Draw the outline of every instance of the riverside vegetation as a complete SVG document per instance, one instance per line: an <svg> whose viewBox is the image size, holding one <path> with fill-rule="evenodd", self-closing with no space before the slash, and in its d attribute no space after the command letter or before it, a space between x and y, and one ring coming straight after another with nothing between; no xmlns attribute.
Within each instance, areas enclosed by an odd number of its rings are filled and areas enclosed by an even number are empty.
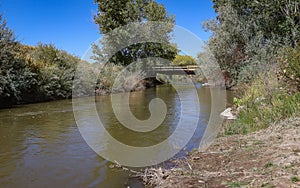
<svg viewBox="0 0 300 188"><path fill-rule="evenodd" d="M298 0L289 0L267 1L263 0L253 1L243 0L237 1L213 0L217 18L204 22L203 27L213 33L208 43L208 49L213 53L223 72L226 82L226 87L237 91L233 107L237 120L232 121L226 120L222 131L217 139L205 153L193 152L184 160L175 160L176 167L172 169L157 168L147 169L147 174L142 176L146 185L153 187L299 187L300 167L299 161L300 141L299 136L300 90L300 5ZM198 55L200 59L207 52L203 52Z"/></svg>
<svg viewBox="0 0 300 188"><path fill-rule="evenodd" d="M160 44L148 43L143 45L139 44L127 47L123 49L109 59L105 59L108 55L111 48L118 45L116 41L104 36L101 42L104 48L99 49L96 43L94 47L94 58L96 63L92 64L82 61L77 57L69 54L65 51L58 49L53 44L39 44L36 46L30 46L24 45L17 41L13 31L6 26L6 21L1 15L0 20L0 35L1 39L0 44L1 51L0 58L0 107L7 107L18 104L38 102L62 99L68 99L72 97L72 90L75 86L77 91L76 96L86 96L96 94L100 95L111 93L115 79L124 67L141 58L145 58L149 56L153 56L165 58L171 62L174 60L174 65L187 65L194 64L194 59L188 56L177 55L178 51L174 45L165 46ZM99 14L95 18L95 22L99 25L100 33L105 34L116 28L131 22L142 22L146 20L153 21L162 21L170 24L162 34L165 41L169 41L169 35L174 25L174 16L169 16L165 10L164 6L154 1L149 0L147 1L128 1L125 7L122 1L97 1ZM133 90L140 90L150 86L154 86L159 83L154 80L138 80L134 75L128 78L128 82L137 83ZM78 72L79 75L85 75L85 84L77 80L73 82L76 70L79 64L84 66L83 72ZM98 65L102 62L109 62L100 70ZM118 10L123 12L121 17L114 17ZM91 85L95 85L95 91L88 91ZM160 81L166 80L162 75ZM97 82L92 81L97 76ZM138 36L130 36L133 38Z"/></svg>
<svg viewBox="0 0 300 188"><path fill-rule="evenodd" d="M176 169L169 170L157 169L148 170L150 176L146 175L144 179L147 185L164 187L181 186L189 185L194 186L232 187L253 186L270 187L283 185L293 187L299 186L300 170L299 158L300 144L299 136L300 88L300 7L298 0L279 0L273 1L259 0L255 1L243 0L236 1L218 0L213 0L215 10L217 14L216 19L206 21L202 26L213 34L207 44L207 48L215 57L223 72L227 89L237 89L237 96L234 100L234 107L238 117L235 121L226 123L220 136L207 153L194 153ZM76 68L81 60L51 45L41 44L35 47L20 44L16 39L12 31L6 25L5 19L1 15L0 20L0 76L0 103L2 107L22 103L71 98L73 84L73 80ZM98 13L95 19L102 34L108 33L114 29L132 22L163 21L169 24L167 29L161 34L168 43L176 19L167 13L163 5L151 0L141 1L131 1L106 0L96 2L98 6ZM183 63L174 60L178 52L177 48L169 42L167 46L151 43L132 45L121 50L109 60L110 64L99 75L95 89L100 93L109 93L118 70L139 59L153 56L165 58L179 65ZM109 49L118 46L118 42L104 37L102 41L103 48L99 49L95 46L96 61L101 62L109 53ZM86 69L80 74L93 75L97 73L93 64L82 62ZM199 61L207 52L203 51L195 61ZM81 95L90 95L83 87ZM192 59L186 58L187 64L192 63ZM184 59L178 55L177 59Z"/></svg>
<svg viewBox="0 0 300 188"><path fill-rule="evenodd" d="M74 74L76 67L80 60L80 59L71 55L64 51L58 49L51 45L40 44L36 47L23 45L17 41L12 30L7 27L5 19L1 15L0 20L0 38L1 36L0 45L1 50L0 57L0 105L3 107L21 103L36 102L58 99L63 99L70 98L72 94L72 87Z"/></svg>
<svg viewBox="0 0 300 188"><path fill-rule="evenodd" d="M78 84L84 86L95 85L95 90L97 91L101 90L101 93L109 93L113 84L114 79L117 77L118 70L122 70L122 66L114 65L108 65L100 72L97 65L88 63L81 60L77 57L69 54L65 51L57 49L53 44L39 44L36 46L30 46L24 45L17 41L12 30L7 27L5 19L1 15L0 20L0 46L1 50L0 57L0 107L7 107L18 104L38 102L63 99L68 99L72 97L72 89ZM83 84L78 81L73 81L77 67L80 64L86 67L79 74L86 75L88 83ZM81 88L78 92L79 97L94 94L93 92L88 93L86 88ZM96 85L92 79L98 71L100 73Z"/></svg>

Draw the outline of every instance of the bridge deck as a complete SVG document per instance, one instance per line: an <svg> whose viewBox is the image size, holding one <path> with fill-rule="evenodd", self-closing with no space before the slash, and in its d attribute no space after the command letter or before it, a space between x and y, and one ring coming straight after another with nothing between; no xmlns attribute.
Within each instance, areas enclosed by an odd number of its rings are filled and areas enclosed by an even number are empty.
<svg viewBox="0 0 300 188"><path fill-rule="evenodd" d="M198 68L200 67L192 65L190 66L161 66L151 67L153 68L147 71L150 72L158 74L176 75L183 75L187 74L190 75L194 75L196 74L196 70L200 69Z"/></svg>

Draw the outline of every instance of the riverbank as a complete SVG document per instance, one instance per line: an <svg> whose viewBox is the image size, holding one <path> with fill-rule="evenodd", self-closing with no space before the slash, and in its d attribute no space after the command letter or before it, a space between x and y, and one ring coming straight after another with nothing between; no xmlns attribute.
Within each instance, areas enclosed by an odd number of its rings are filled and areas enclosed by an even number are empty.
<svg viewBox="0 0 300 188"><path fill-rule="evenodd" d="M188 156L186 160L173 161L177 164L176 168L167 170L161 169L152 169L147 171L149 175L144 177L144 182L151 187L160 187L164 188L169 187L300 187L300 117L288 119L277 124L272 125L268 128L257 132L246 135L224 136L219 137L205 153L195 152Z"/></svg>

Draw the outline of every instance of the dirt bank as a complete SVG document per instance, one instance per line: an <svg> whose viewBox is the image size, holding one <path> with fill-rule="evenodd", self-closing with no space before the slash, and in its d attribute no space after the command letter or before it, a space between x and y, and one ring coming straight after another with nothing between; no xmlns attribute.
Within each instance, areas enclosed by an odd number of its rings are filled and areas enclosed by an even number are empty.
<svg viewBox="0 0 300 188"><path fill-rule="evenodd" d="M188 156L186 160L176 161L178 167L170 170L158 169L150 169L144 177L145 183L153 187L177 187L181 188L198 187L300 187L300 118L295 118L270 126L268 129L248 135L241 135L225 137L221 137L216 140L206 153L194 153Z"/></svg>

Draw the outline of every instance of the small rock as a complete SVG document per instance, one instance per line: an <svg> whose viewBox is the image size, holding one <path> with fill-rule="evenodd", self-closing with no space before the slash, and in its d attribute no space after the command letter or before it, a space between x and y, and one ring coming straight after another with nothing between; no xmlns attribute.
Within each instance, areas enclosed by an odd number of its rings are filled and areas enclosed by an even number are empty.
<svg viewBox="0 0 300 188"><path fill-rule="evenodd" d="M199 183L203 184L206 183L202 180L198 180Z"/></svg>
<svg viewBox="0 0 300 188"><path fill-rule="evenodd" d="M220 114L220 115L226 119L231 120L235 120L236 118L237 117L232 114L232 109L231 108L227 108L225 111Z"/></svg>

